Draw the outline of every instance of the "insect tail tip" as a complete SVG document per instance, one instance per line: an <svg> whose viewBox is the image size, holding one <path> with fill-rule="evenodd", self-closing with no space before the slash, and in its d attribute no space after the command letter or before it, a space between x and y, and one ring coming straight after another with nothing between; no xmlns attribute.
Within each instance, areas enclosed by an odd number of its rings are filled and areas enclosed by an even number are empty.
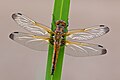
<svg viewBox="0 0 120 80"><path fill-rule="evenodd" d="M54 68L52 68L51 75L54 75Z"/></svg>

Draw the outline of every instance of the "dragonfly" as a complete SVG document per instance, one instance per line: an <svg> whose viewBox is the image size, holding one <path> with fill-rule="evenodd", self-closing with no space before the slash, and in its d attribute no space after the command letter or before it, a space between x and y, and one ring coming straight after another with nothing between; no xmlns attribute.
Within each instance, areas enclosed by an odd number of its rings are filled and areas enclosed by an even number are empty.
<svg viewBox="0 0 120 80"><path fill-rule="evenodd" d="M101 36L109 32L109 28L107 26L103 25L97 25L92 27L80 29L76 29L65 31L65 29L68 25L67 24L64 20L56 20L55 22L55 26L56 26L55 30L52 30L48 27L44 25L33 20L26 16L21 13L13 13L12 16L13 20L21 27L28 31L28 33L22 32L14 32L9 35L9 36L12 40L25 46L31 49L39 51L47 51L48 49L48 44L52 46L53 46L54 50L53 51L53 56L51 70L51 75L53 75L56 68L56 65L59 54L60 48L63 46L65 46L65 54L67 54L71 56L78 57L94 56L106 54L107 52L107 50L102 46L97 44L93 44L84 42L82 41L90 40Z"/></svg>

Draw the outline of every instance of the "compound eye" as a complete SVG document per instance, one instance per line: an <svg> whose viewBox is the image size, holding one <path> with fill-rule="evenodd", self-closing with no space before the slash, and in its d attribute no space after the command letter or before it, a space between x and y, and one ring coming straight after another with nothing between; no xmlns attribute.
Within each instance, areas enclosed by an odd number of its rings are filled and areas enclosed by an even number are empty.
<svg viewBox="0 0 120 80"><path fill-rule="evenodd" d="M60 23L60 21L58 21L57 20L56 25L59 25Z"/></svg>
<svg viewBox="0 0 120 80"><path fill-rule="evenodd" d="M62 26L66 26L66 23L62 22Z"/></svg>
<svg viewBox="0 0 120 80"><path fill-rule="evenodd" d="M58 21L56 21L56 25L60 25L65 27L66 25L66 23L64 21L60 20Z"/></svg>

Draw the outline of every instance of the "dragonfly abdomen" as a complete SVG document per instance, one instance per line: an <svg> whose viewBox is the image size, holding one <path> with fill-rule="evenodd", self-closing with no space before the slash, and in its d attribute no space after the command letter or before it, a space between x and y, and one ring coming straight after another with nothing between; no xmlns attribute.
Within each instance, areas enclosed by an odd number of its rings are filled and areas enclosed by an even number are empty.
<svg viewBox="0 0 120 80"><path fill-rule="evenodd" d="M53 59L52 63L53 62L52 64L52 68L51 75L53 75L56 68L56 65L58 57L60 46L60 45L58 42L54 42L54 48Z"/></svg>

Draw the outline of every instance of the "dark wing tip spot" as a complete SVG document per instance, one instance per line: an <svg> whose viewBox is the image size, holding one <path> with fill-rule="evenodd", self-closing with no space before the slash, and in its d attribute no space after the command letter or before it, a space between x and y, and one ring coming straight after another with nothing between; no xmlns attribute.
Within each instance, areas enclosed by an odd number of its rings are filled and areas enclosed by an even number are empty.
<svg viewBox="0 0 120 80"><path fill-rule="evenodd" d="M103 48L103 46L99 45L97 46Z"/></svg>
<svg viewBox="0 0 120 80"><path fill-rule="evenodd" d="M106 27L105 30L106 34L107 33L110 31L109 27Z"/></svg>
<svg viewBox="0 0 120 80"><path fill-rule="evenodd" d="M102 48L102 54L101 52L102 55L107 53L107 50L102 47L104 46L98 45L98 47Z"/></svg>
<svg viewBox="0 0 120 80"><path fill-rule="evenodd" d="M104 48L102 51L102 54L106 54L107 52L106 48L105 50Z"/></svg>
<svg viewBox="0 0 120 80"><path fill-rule="evenodd" d="M14 39L14 34L12 32L9 36L9 39L10 37L13 41Z"/></svg>
<svg viewBox="0 0 120 80"><path fill-rule="evenodd" d="M105 25L100 25L100 27L105 27Z"/></svg>
<svg viewBox="0 0 120 80"><path fill-rule="evenodd" d="M16 14L12 14L12 18L14 19L18 16Z"/></svg>
<svg viewBox="0 0 120 80"><path fill-rule="evenodd" d="M23 15L21 13L17 13L19 15Z"/></svg>
<svg viewBox="0 0 120 80"><path fill-rule="evenodd" d="M13 32L16 33L20 33L18 32Z"/></svg>
<svg viewBox="0 0 120 80"><path fill-rule="evenodd" d="M105 33L108 33L110 29L108 29L110 28L104 25L99 25L99 26L104 28L105 29Z"/></svg>
<svg viewBox="0 0 120 80"><path fill-rule="evenodd" d="M19 15L23 15L20 13L14 13L13 15L12 13L12 18L14 19Z"/></svg>

